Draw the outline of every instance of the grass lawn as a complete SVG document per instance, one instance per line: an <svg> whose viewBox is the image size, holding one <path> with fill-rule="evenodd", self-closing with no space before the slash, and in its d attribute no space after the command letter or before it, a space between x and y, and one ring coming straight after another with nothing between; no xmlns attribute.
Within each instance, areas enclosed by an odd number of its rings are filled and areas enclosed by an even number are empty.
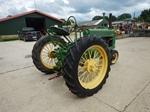
<svg viewBox="0 0 150 112"><path fill-rule="evenodd" d="M0 42L11 41L20 39L17 37L19 36L13 36L11 37L0 37Z"/></svg>

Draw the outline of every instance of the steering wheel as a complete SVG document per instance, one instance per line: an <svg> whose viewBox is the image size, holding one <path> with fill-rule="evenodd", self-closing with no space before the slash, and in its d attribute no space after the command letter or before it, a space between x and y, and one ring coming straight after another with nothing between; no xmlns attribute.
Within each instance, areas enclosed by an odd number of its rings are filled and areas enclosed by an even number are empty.
<svg viewBox="0 0 150 112"><path fill-rule="evenodd" d="M68 32L70 32L71 34L72 31L77 29L77 24L76 20L74 16L70 16L67 20L67 24L66 24ZM74 19L74 23L72 22L70 18L73 18ZM69 20L71 24L70 23L70 28L69 25Z"/></svg>

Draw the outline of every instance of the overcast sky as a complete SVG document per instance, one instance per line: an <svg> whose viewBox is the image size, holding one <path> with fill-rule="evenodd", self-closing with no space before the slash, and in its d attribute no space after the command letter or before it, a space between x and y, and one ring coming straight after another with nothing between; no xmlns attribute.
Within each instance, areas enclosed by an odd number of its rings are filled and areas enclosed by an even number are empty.
<svg viewBox="0 0 150 112"><path fill-rule="evenodd" d="M36 9L40 11L44 12L50 15L54 16L58 18L62 18L66 19L71 15L75 16L78 22L79 21L83 21L92 20L93 17L97 15L102 15L102 12L105 12L107 16L109 13L113 13L116 17L124 13L130 13L132 16L135 11L135 16L139 16L142 10L150 8L150 0L0 0L0 18L4 18L8 16L9 15L14 15L29 11Z"/></svg>

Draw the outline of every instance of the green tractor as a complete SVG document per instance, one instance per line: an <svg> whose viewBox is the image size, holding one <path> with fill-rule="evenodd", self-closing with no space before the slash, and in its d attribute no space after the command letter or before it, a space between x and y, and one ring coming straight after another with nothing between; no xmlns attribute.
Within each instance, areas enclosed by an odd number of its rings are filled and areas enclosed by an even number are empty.
<svg viewBox="0 0 150 112"><path fill-rule="evenodd" d="M58 27L51 26L50 29L47 29L48 35L38 40L35 44L32 51L32 56L33 62L37 69L44 73L49 74L57 73L62 75L65 81L67 86L71 92L80 97L84 97L91 96L95 93L96 93L102 88L105 83L107 78L108 78L110 70L110 65L116 63L116 62L118 58L118 53L115 49L114 51L115 46L116 34L114 29L103 27L96 29L86 29L82 32L80 32L80 36L77 32L77 24L76 19L72 16L70 16L67 21L69 21L71 17L72 18L74 19L75 23L73 27L75 31L75 35L73 39L70 35L70 32L62 28ZM105 14L103 14L104 18ZM111 19L111 15L110 13L110 17Z"/></svg>

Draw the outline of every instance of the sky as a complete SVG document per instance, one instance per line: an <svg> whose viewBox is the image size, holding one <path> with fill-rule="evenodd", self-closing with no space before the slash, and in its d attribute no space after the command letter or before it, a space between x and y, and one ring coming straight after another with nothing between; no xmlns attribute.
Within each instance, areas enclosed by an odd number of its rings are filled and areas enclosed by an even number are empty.
<svg viewBox="0 0 150 112"><path fill-rule="evenodd" d="M102 15L102 13L105 12L107 17L108 16L110 12L111 13L117 17L122 14L125 13L130 13L133 17L134 11L136 17L140 15L141 11L142 11L145 9L149 9L150 7L150 0L0 0L0 19L3 18L7 17L9 15L14 15L33 10L38 10L60 19L61 18L67 19L70 16L76 16L74 17L78 20L76 21L87 21L92 20L93 17L97 15L103 16Z"/></svg>

